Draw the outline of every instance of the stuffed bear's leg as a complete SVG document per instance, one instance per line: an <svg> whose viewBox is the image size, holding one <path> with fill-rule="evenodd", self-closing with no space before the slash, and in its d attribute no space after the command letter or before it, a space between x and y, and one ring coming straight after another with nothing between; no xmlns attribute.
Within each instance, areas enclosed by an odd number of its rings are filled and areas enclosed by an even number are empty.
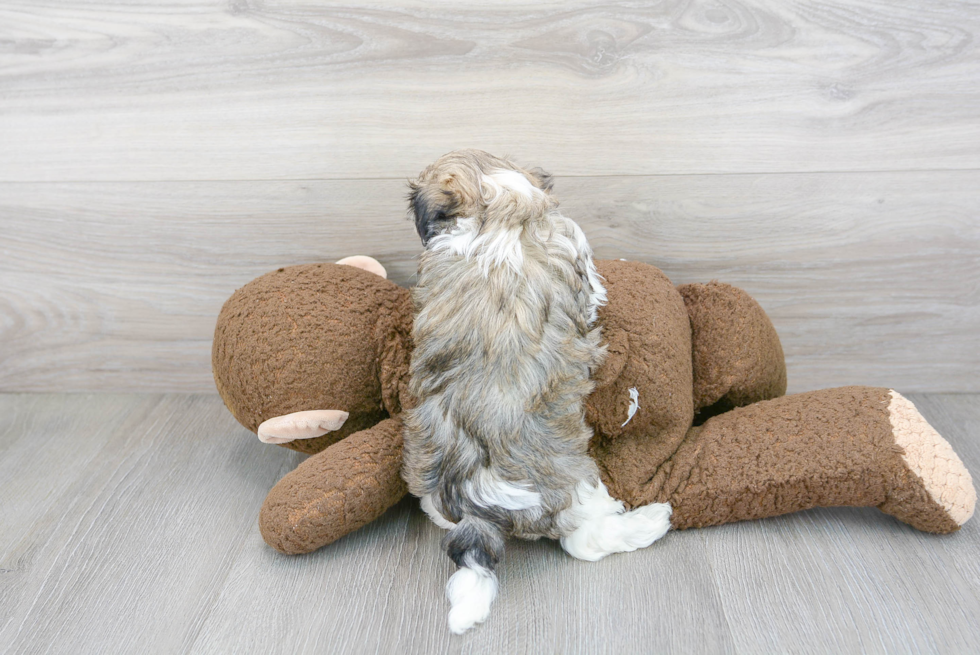
<svg viewBox="0 0 980 655"><path fill-rule="evenodd" d="M363 526L379 517L406 494L407 490L400 474L402 458L402 424L400 418L383 420L373 427L353 434L306 460L279 481L268 494L260 514L260 529L263 537L270 546L286 554L295 554L311 552Z"/></svg>
<svg viewBox="0 0 980 655"><path fill-rule="evenodd" d="M971 477L948 443L939 436L907 400L888 388L844 387L794 395L751 405L722 414L691 430L681 447L658 471L644 492L644 502L669 502L674 508L672 523L678 529L772 516L818 506L874 506L920 530L941 533L956 531L972 514L977 500Z"/></svg>
<svg viewBox="0 0 980 655"><path fill-rule="evenodd" d="M699 413L695 421L702 422L709 417L736 407L782 396L786 390L786 371L783 352L776 330L760 305L742 290L727 284L713 282L706 284L689 284L678 287L691 322L695 410Z"/></svg>

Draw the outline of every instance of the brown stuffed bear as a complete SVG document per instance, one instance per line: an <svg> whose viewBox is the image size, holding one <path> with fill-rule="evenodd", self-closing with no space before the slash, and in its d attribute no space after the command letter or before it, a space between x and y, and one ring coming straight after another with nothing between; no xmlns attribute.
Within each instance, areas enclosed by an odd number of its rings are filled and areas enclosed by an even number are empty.
<svg viewBox="0 0 980 655"><path fill-rule="evenodd" d="M971 477L956 454L906 399L890 389L861 387L829 389L784 397L786 376L782 350L773 326L759 305L740 289L717 283L674 286L658 268L635 262L598 261L609 299L599 315L609 353L587 404L587 419L596 432L590 447L610 493L632 507L654 502L670 502L673 528L682 529L771 516L818 506L874 506L920 530L943 533L957 530L973 513L976 496ZM409 291L385 279L381 265L363 256L338 263L288 267L260 277L234 293L219 315L213 347L213 370L219 392L235 417L263 440L313 455L271 489L260 514L260 529L267 543L283 553L311 552L374 520L407 493L401 478L401 412L413 403L407 392L412 307Z"/></svg>

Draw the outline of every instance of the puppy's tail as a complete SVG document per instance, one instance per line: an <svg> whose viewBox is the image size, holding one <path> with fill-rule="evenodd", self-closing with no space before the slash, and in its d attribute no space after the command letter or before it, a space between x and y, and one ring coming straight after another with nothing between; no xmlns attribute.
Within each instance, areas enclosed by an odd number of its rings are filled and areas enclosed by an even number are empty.
<svg viewBox="0 0 980 655"><path fill-rule="evenodd" d="M451 632L460 634L486 619L497 592L497 581L494 569L502 556L504 548L504 538L500 529L492 523L478 517L466 515L446 535L443 543L449 557L460 567L447 583L446 592L451 605L448 621Z"/></svg>

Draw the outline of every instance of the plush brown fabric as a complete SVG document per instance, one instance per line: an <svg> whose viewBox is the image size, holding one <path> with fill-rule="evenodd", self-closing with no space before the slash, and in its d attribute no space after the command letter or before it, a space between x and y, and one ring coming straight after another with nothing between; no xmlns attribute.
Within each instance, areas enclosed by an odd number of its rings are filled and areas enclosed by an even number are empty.
<svg viewBox="0 0 980 655"><path fill-rule="evenodd" d="M713 282L706 284L689 284L678 287L690 317L694 374L694 402L696 410L708 410L705 417L745 405L782 396L786 392L787 381L783 350L775 329L758 303L742 290L727 284Z"/></svg>
<svg viewBox="0 0 980 655"><path fill-rule="evenodd" d="M668 278L655 267L635 262L599 261L596 266L605 280L608 302L599 312L604 333L614 337L613 351L596 377L605 382L587 400L587 420L596 432L591 445L592 454L599 464L603 479L612 494L632 505L636 489L646 482L661 462L674 452L691 424L693 415L691 341L689 321L682 299ZM631 387L637 390L640 410L627 422ZM619 370L616 380L607 381L607 366Z"/></svg>
<svg viewBox="0 0 980 655"><path fill-rule="evenodd" d="M342 429L315 439L293 441L283 446L313 454L357 431L373 426L388 415L382 401L379 361L389 383L398 379L397 364L404 359L404 372L407 376L407 357L381 341L410 330L411 304L408 291L381 277L354 267L331 264L315 264L289 267L264 275L235 292L223 307L217 321L212 353L212 365L216 384L225 404L242 425L254 432L265 419L307 409L340 409L351 414Z"/></svg>
<svg viewBox="0 0 980 655"><path fill-rule="evenodd" d="M307 459L275 485L268 495L261 510L259 523L262 536L269 545L286 554L296 554L310 552L376 519L406 494L407 489L401 478L402 425L400 419L387 419L368 430L361 431Z"/></svg>
<svg viewBox="0 0 980 655"><path fill-rule="evenodd" d="M691 430L681 448L662 465L646 493L645 502L670 502L674 508L672 523L676 528L689 528L778 515L819 506L876 506L921 530L946 533L959 528L925 490L920 479L912 474L901 458L902 449L896 446L888 413L889 389L862 387L845 387L804 393L757 403L722 414Z"/></svg>
<svg viewBox="0 0 980 655"><path fill-rule="evenodd" d="M657 268L638 263L606 261L596 263L605 279L609 301L599 314L609 355L595 375L596 389L587 402L587 418L596 431L590 449L612 494L632 506L664 500L674 505L673 526L684 528L769 516L822 505L873 505L923 531L948 532L959 526L934 498L943 497L942 478L931 475L931 488L907 465L889 419L888 390L855 386L771 399L785 392L786 374L779 339L762 309L745 292L725 284L687 285L676 290ZM340 409L351 414L341 431L290 444L294 449L317 453L276 484L261 511L261 532L269 544L285 553L309 552L373 520L407 492L400 477L401 439L399 412L413 404L406 390L412 311L408 291L361 269L326 264L286 268L259 278L236 292L223 308L215 333L213 360L216 385L237 420L253 431L267 418L309 409ZM964 468L956 498L964 499L971 515L976 494ZM947 449L920 449L914 460L921 470L930 471L932 452L956 457ZM639 410L627 422L631 388L638 391Z"/></svg>

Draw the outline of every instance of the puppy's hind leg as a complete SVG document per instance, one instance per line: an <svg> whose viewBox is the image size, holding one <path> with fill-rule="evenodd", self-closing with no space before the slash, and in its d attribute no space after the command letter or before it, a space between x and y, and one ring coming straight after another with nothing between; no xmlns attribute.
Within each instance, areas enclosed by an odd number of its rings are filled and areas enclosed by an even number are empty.
<svg viewBox="0 0 980 655"><path fill-rule="evenodd" d="M447 583L446 592L451 605L448 620L450 631L458 635L486 620L497 591L497 580L494 570L502 555L504 547L504 538L497 526L485 520L471 516L464 516L461 521L452 527L443 542L449 556L459 567Z"/></svg>
<svg viewBox="0 0 980 655"><path fill-rule="evenodd" d="M563 534L560 541L565 551L576 558L589 561L596 561L612 553L631 551L648 546L661 537L669 530L672 510L669 504L664 503L648 505L626 512L623 503L611 497L600 479L593 482L584 480L580 482L573 493L573 505L559 514L557 522Z"/></svg>

